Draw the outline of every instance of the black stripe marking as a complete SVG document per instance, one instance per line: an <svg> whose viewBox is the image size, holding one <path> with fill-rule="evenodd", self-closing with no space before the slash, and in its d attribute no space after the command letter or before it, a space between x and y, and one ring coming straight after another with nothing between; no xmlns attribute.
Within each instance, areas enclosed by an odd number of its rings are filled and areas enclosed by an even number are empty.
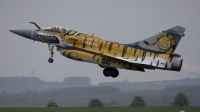
<svg viewBox="0 0 200 112"><path fill-rule="evenodd" d="M146 44L148 45L150 44L146 41L142 41Z"/></svg>
<svg viewBox="0 0 200 112"><path fill-rule="evenodd" d="M154 58L152 59L155 59L156 55L156 53L154 53Z"/></svg>
<svg viewBox="0 0 200 112"><path fill-rule="evenodd" d="M168 60L171 56L169 54Z"/></svg>
<svg viewBox="0 0 200 112"><path fill-rule="evenodd" d="M68 51L65 51L61 54L64 54Z"/></svg>
<svg viewBox="0 0 200 112"><path fill-rule="evenodd" d="M137 58L134 60L137 61L138 57L137 55Z"/></svg>
<svg viewBox="0 0 200 112"><path fill-rule="evenodd" d="M134 57L137 51L137 49L135 49L134 52Z"/></svg>
<svg viewBox="0 0 200 112"><path fill-rule="evenodd" d="M85 48L87 40L87 37L84 38L82 49L83 48Z"/></svg>
<svg viewBox="0 0 200 112"><path fill-rule="evenodd" d="M63 56L67 56L65 55L66 51L65 51L61 53Z"/></svg>
<svg viewBox="0 0 200 112"><path fill-rule="evenodd" d="M176 45L174 45L173 44L172 49L176 49Z"/></svg>
<svg viewBox="0 0 200 112"><path fill-rule="evenodd" d="M125 54L127 49L127 46L124 46L121 57L124 57Z"/></svg>
<svg viewBox="0 0 200 112"><path fill-rule="evenodd" d="M91 49L93 45L95 39L94 38L91 44Z"/></svg>
<svg viewBox="0 0 200 112"><path fill-rule="evenodd" d="M97 64L99 61L99 57L97 60Z"/></svg>
<svg viewBox="0 0 200 112"><path fill-rule="evenodd" d="M156 68L157 67L159 63L159 59L157 62Z"/></svg>
<svg viewBox="0 0 200 112"><path fill-rule="evenodd" d="M168 59L170 59L170 63L172 61L173 57L172 55L169 55Z"/></svg>
<svg viewBox="0 0 200 112"><path fill-rule="evenodd" d="M107 40L105 46L105 48L108 42Z"/></svg>
<svg viewBox="0 0 200 112"><path fill-rule="evenodd" d="M73 49L75 45L77 40L74 40Z"/></svg>
<svg viewBox="0 0 200 112"><path fill-rule="evenodd" d="M108 51L109 53L113 45L113 42L110 42L109 49Z"/></svg>
<svg viewBox="0 0 200 112"><path fill-rule="evenodd" d="M166 61L165 69L167 69L167 63Z"/></svg>
<svg viewBox="0 0 200 112"><path fill-rule="evenodd" d="M73 59L71 57L71 53L73 52L69 52L67 55L68 58Z"/></svg>
<svg viewBox="0 0 200 112"><path fill-rule="evenodd" d="M146 55L146 51L143 51L142 58L141 62L142 61L144 60Z"/></svg>
<svg viewBox="0 0 200 112"><path fill-rule="evenodd" d="M99 52L101 50L103 41L102 41L99 48Z"/></svg>

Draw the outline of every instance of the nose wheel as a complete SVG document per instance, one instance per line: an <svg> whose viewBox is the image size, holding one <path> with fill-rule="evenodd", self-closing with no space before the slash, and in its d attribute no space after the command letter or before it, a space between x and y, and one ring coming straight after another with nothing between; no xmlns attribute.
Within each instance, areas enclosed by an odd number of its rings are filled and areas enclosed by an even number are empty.
<svg viewBox="0 0 200 112"><path fill-rule="evenodd" d="M49 58L48 61L49 63L53 63L53 59L51 58Z"/></svg>
<svg viewBox="0 0 200 112"><path fill-rule="evenodd" d="M53 50L54 46L50 46L50 44L48 44L49 49L50 53L50 58L48 60L49 63L53 63L53 54L54 54Z"/></svg>

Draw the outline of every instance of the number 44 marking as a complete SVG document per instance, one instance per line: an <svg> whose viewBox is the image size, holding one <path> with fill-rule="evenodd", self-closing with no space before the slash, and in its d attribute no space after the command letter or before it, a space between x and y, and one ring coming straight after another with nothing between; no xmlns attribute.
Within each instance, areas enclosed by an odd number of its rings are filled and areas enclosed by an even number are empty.
<svg viewBox="0 0 200 112"><path fill-rule="evenodd" d="M111 60L104 58L103 57L101 63L104 64L110 65Z"/></svg>

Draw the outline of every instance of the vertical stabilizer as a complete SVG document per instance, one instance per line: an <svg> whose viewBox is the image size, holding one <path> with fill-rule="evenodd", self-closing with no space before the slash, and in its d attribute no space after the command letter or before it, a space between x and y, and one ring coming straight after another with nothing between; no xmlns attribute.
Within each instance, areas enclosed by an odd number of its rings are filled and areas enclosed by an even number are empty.
<svg viewBox="0 0 200 112"><path fill-rule="evenodd" d="M180 26L176 26L174 27L169 29L165 31L162 31L162 33L157 34L151 37L141 41L135 43L129 44L128 45L134 46L138 46L138 47L153 51L161 53L168 53L170 54L174 52L177 47L179 42L184 35L184 33L186 29Z"/></svg>

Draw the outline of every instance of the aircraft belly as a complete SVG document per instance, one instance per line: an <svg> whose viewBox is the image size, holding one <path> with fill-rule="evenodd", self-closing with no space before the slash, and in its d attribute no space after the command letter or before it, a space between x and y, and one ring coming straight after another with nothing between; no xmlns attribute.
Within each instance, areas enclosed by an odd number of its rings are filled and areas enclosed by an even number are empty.
<svg viewBox="0 0 200 112"><path fill-rule="evenodd" d="M60 51L61 54L66 57L74 60L81 61L85 62L92 63L108 67L114 68L118 68L131 70L140 71L144 71L143 69L139 67L125 61L116 59L114 58L108 57L106 56L93 54L80 51L76 50L64 50Z"/></svg>

